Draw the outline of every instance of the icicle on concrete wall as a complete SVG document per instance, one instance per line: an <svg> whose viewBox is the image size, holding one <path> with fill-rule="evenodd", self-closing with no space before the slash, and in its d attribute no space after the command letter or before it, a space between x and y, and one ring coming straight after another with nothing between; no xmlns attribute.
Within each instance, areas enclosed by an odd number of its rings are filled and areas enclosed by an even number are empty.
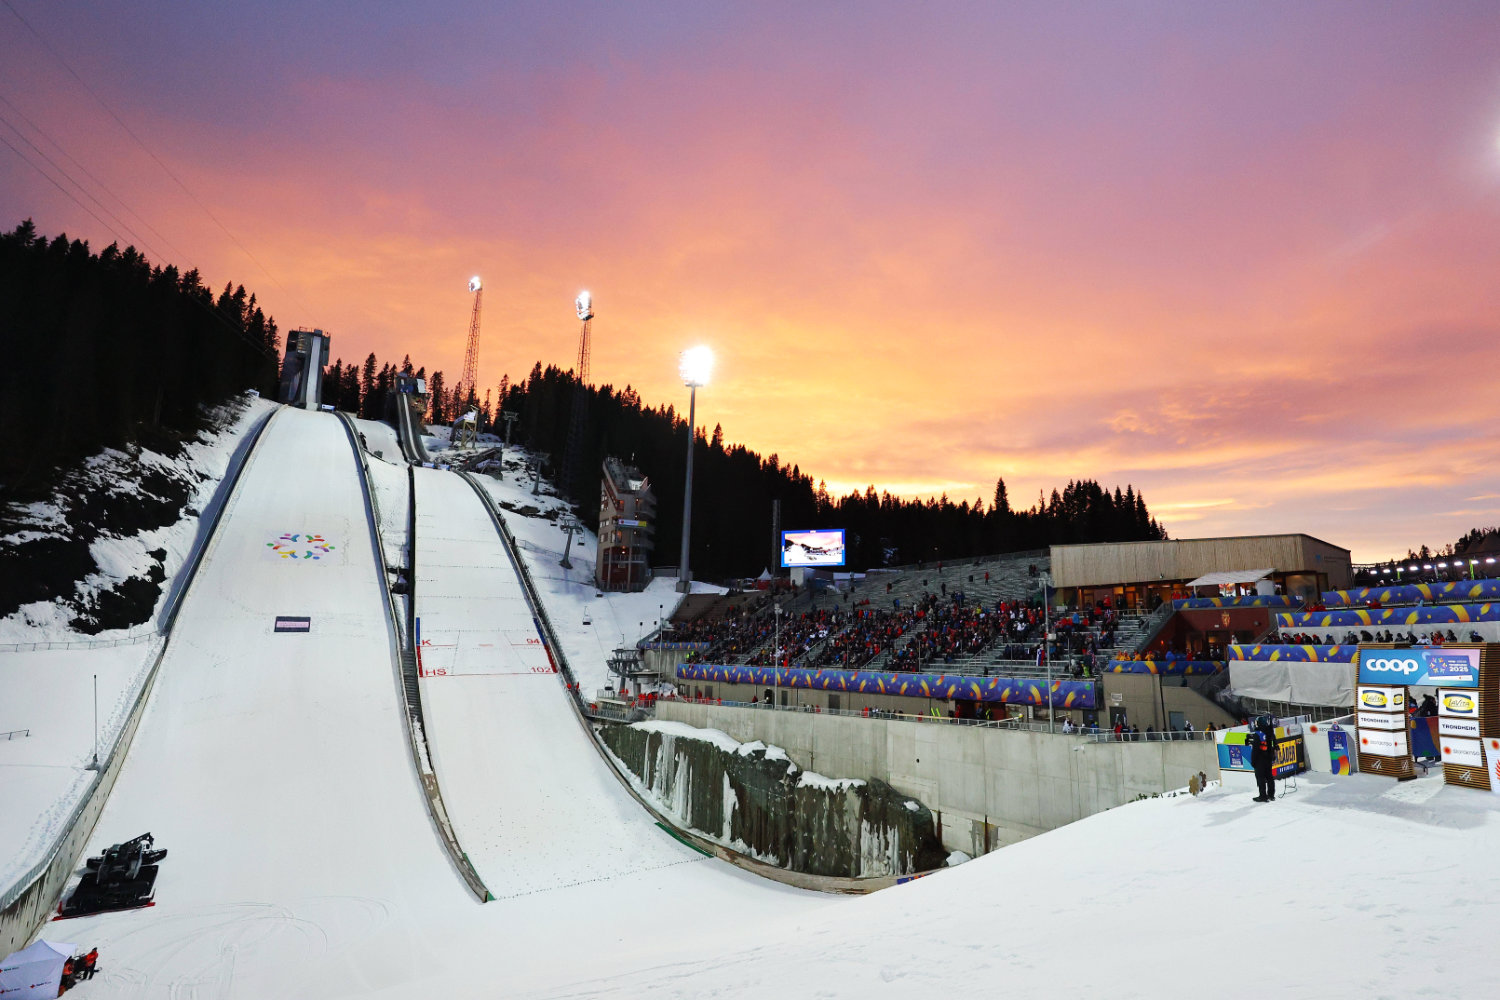
<svg viewBox="0 0 1500 1000"><path fill-rule="evenodd" d="M606 745L636 778L655 805L684 827L768 863L809 874L851 877L910 874L944 866L946 855L936 835L933 816L925 805L879 781L832 779L799 769L780 749L757 743L740 744L716 730L698 730L676 723L648 723L606 726L602 734Z"/></svg>

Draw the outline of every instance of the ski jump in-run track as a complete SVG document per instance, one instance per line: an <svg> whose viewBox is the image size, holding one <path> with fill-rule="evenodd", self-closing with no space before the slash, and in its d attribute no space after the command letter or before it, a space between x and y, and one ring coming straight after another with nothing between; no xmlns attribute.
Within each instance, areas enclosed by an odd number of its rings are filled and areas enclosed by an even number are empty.
<svg viewBox="0 0 1500 1000"><path fill-rule="evenodd" d="M152 908L80 918L66 923L66 938L99 947L101 973L86 986L94 997L485 997L548 992L551 985L599 976L650 953L716 951L750 924L783 921L828 904L828 898L774 884L697 853L664 834L610 773L574 717L560 679L536 655L536 630L514 571L480 499L456 473L417 469L417 609L431 647L426 664L446 671L422 680L429 745L452 825L495 900L481 905L456 873L431 820L410 752L389 623L354 452L339 418L285 407L274 417L250 459L178 615L148 708L86 853L149 829L170 852ZM309 618L306 632L277 632L277 617Z"/></svg>

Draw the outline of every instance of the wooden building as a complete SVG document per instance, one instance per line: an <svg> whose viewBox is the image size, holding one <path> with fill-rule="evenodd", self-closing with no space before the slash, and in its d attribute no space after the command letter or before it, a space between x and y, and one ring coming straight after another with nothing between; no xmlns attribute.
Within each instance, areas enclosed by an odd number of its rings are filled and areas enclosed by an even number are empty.
<svg viewBox="0 0 1500 1000"><path fill-rule="evenodd" d="M1347 587L1350 577L1350 551L1308 535L1291 534L1051 546L1051 580L1065 601L1077 607L1109 599L1116 608L1152 607L1173 597L1217 596L1206 591L1194 592L1188 585L1211 574L1218 583L1239 584L1254 592L1257 581L1263 577L1279 593L1315 601L1323 591Z"/></svg>

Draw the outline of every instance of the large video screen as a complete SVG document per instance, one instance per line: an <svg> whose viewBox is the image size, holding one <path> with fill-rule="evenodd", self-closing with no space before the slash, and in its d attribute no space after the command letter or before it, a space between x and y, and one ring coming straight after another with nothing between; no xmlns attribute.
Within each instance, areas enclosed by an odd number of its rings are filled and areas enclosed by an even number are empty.
<svg viewBox="0 0 1500 1000"><path fill-rule="evenodd" d="M845 565L845 532L841 529L823 529L819 530L782 531L781 546L781 564L782 568L805 567L840 567Z"/></svg>

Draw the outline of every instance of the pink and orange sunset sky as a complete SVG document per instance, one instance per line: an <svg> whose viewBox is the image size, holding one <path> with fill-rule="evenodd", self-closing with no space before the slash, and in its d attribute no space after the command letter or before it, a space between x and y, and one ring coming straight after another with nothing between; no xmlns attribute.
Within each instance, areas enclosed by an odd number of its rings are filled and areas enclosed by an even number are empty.
<svg viewBox="0 0 1500 1000"><path fill-rule="evenodd" d="M699 397L700 422L828 481L830 488L989 498L1001 474L1019 506L1073 477L1135 483L1174 537L1303 530L1377 560L1500 522L1500 393L1500 5L1307 3L201 4L8 1L0 7L0 137L0 226L32 216L42 232L142 244L150 255L251 287L284 327L324 327L344 359L402 356L454 376L461 367L473 273L485 278L481 383L524 376L535 361L571 366L578 332L572 298L584 287L595 295L593 380L635 387L648 403L686 404L675 355L699 341L717 351L719 371ZM96 220L30 164L81 182L121 223L81 195ZM137 144L57 58L59 54L146 145Z"/></svg>

